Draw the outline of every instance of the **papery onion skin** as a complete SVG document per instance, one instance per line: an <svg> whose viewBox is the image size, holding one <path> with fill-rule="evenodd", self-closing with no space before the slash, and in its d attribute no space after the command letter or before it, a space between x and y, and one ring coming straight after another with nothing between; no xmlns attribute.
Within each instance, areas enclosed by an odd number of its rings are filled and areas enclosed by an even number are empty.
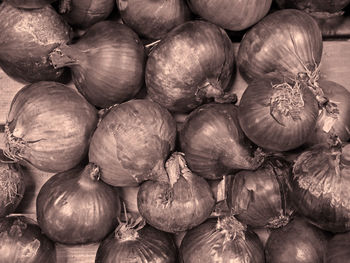
<svg viewBox="0 0 350 263"><path fill-rule="evenodd" d="M306 84L287 83L282 76L272 75L268 75L257 79L249 84L242 96L238 108L238 117L240 126L248 138L256 144L264 149L275 151L286 151L294 149L305 143L310 133L314 130L316 123L319 109L317 100L312 91L308 88ZM286 102L284 98L288 98Z"/></svg>
<svg viewBox="0 0 350 263"><path fill-rule="evenodd" d="M54 69L49 60L48 55L54 48L63 43L69 42L71 37L71 28L55 10L49 5L39 9L28 10L16 8L6 2L0 3L0 29L1 33L0 46L0 66L6 74L18 81L24 83L31 83L41 81L63 81L63 69Z"/></svg>
<svg viewBox="0 0 350 263"><path fill-rule="evenodd" d="M283 227L278 229L272 230L266 244L265 248L266 262L273 263L323 263L325 258L325 254L327 242L327 236L319 229L312 225L307 223L303 218L298 217L293 219L290 223Z"/></svg>
<svg viewBox="0 0 350 263"><path fill-rule="evenodd" d="M24 216L11 216L0 219L0 251L1 257L0 261L5 263L10 262L42 263L48 262L52 263L56 263L56 253L55 244L41 232L40 227L32 220Z"/></svg>
<svg viewBox="0 0 350 263"><path fill-rule="evenodd" d="M349 263L350 257L350 252L349 248L350 242L350 232L345 232L347 233L340 233L335 235L328 241L327 248L326 258L325 262L328 263Z"/></svg>
<svg viewBox="0 0 350 263"><path fill-rule="evenodd" d="M251 142L247 139L239 125L237 114L238 110L236 105L230 104L226 104L210 103L201 106L190 113L186 119L179 134L179 138L181 151L185 154L188 165L191 171L207 179L220 179L231 172L241 169L256 169L261 163L264 158L254 158L252 153L253 151Z"/></svg>
<svg viewBox="0 0 350 263"><path fill-rule="evenodd" d="M205 0L188 0L191 10L195 13L206 20L218 25L223 28L234 31L240 31L248 28L253 25L264 17L269 11L271 6L272 0L257 0L235 1L225 0L227 1Z"/></svg>
<svg viewBox="0 0 350 263"><path fill-rule="evenodd" d="M338 12L345 8L350 2L350 0L275 0L279 7L280 8L294 8L306 11L311 13L312 15L312 12L326 12L333 13Z"/></svg>
<svg viewBox="0 0 350 263"><path fill-rule="evenodd" d="M221 28L211 23L198 20L186 22L172 29L151 51L147 60L145 72L145 81L149 98L174 112L188 112L212 98L220 99L225 97L225 93L229 88L230 81L235 75L235 60L232 42L225 31Z"/></svg>
<svg viewBox="0 0 350 263"><path fill-rule="evenodd" d="M227 219L217 218L211 218L200 225L188 231L181 242L180 251L181 262L186 263L192 263L201 262L205 263L222 262L253 263L261 263L265 262L263 248L262 244L257 235L249 230L245 229L243 225L234 219L228 219L229 223L226 223Z"/></svg>
<svg viewBox="0 0 350 263"><path fill-rule="evenodd" d="M5 0L5 2L7 2L14 6L14 7L27 9L31 9L42 8L56 1L57 0Z"/></svg>
<svg viewBox="0 0 350 263"><path fill-rule="evenodd" d="M288 79L295 80L299 73L305 73L311 78L317 77L317 70L321 61L323 46L321 31L316 21L309 15L305 12L293 9L285 9L279 10L268 15L250 29L245 35L240 43L237 58L237 64L242 77L248 82L262 76L267 73L276 72L283 75Z"/></svg>
<svg viewBox="0 0 350 263"><path fill-rule="evenodd" d="M105 108L117 103L121 103L135 97L143 85L144 81L144 75L145 59L144 48L137 34L127 26L114 21L102 21L91 26L73 45L62 45L49 55L54 67L59 68L67 66L71 68L73 81L80 93L92 104L101 108Z"/></svg>
<svg viewBox="0 0 350 263"><path fill-rule="evenodd" d="M5 129L6 137L7 154L14 159L22 160L24 165L30 164L43 171L52 172L61 172L72 168L81 162L87 155L90 138L97 125L98 118L96 109L85 100L78 92L63 84L49 81L44 81L24 86L13 98L7 118Z"/></svg>
<svg viewBox="0 0 350 263"><path fill-rule="evenodd" d="M37 197L36 204L37 217L38 223L44 233L53 241L68 244L83 244L93 242L99 242L109 234L118 224L117 219L120 215L121 207L118 192L110 186L99 180L99 168L95 165L90 163L83 168L79 167L60 173L54 175L42 186Z"/></svg>
<svg viewBox="0 0 350 263"><path fill-rule="evenodd" d="M344 144L342 148L335 148L328 145L319 144L305 151L297 158L293 167L293 175L290 182L291 188L291 195L297 211L318 227L331 232L344 232L350 230L350 211L349 180L350 168L349 164L350 144Z"/></svg>
<svg viewBox="0 0 350 263"><path fill-rule="evenodd" d="M169 153L175 148L176 128L176 123L173 117L165 108L154 102L144 99L135 99L123 103L111 108L99 124L91 140L89 152L89 160L98 165L101 169L101 177L103 181L115 186L135 186L148 179L157 178L159 174L165 173L164 167L164 163Z"/></svg>
<svg viewBox="0 0 350 263"><path fill-rule="evenodd" d="M291 171L291 165L286 161L281 158L271 157L266 159L260 167L253 171L241 171L229 177L230 182L228 188L227 202L231 213L233 213L238 220L254 228L277 228L282 227L288 223L294 211L288 192L288 182Z"/></svg>
<svg viewBox="0 0 350 263"><path fill-rule="evenodd" d="M117 5L123 22L134 30L140 35L146 38L153 39L159 39L164 37L166 33L176 26L181 24L191 19L191 13L185 0L170 0L172 1L164 0L160 1L146 0L116 0Z"/></svg>

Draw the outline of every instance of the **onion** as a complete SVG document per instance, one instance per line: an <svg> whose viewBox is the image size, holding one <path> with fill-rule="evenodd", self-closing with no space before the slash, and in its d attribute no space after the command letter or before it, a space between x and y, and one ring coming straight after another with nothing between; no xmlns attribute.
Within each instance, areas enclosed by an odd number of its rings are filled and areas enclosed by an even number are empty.
<svg viewBox="0 0 350 263"><path fill-rule="evenodd" d="M303 152L296 160L293 169L293 174L291 181L292 198L297 209L300 213L309 219L312 223L325 230L333 232L344 232L350 230L350 195L348 190L350 186L350 144L345 144L341 147L339 143L331 146L319 144Z"/></svg>
<svg viewBox="0 0 350 263"><path fill-rule="evenodd" d="M312 225L308 224L303 218L294 218L290 223L283 227L278 229L272 230L266 244L265 248L266 262L273 263L323 263L325 258L325 254L327 242L326 236L323 232Z"/></svg>
<svg viewBox="0 0 350 263"><path fill-rule="evenodd" d="M42 8L56 1L57 0L4 0L4 1L9 3L15 7L19 8L30 9Z"/></svg>
<svg viewBox="0 0 350 263"><path fill-rule="evenodd" d="M230 104L222 104L211 103L200 106L189 114L179 134L179 138L181 150L185 153L187 163L191 171L207 179L219 179L228 174L241 169L253 170L260 166L263 160L263 154L258 149L252 157L252 145L245 136L239 125L237 115L237 106Z"/></svg>
<svg viewBox="0 0 350 263"><path fill-rule="evenodd" d="M308 12L312 14L314 12L322 12L335 13L340 11L346 7L350 2L350 0L276 0L277 5L281 8L294 8L302 10Z"/></svg>
<svg viewBox="0 0 350 263"><path fill-rule="evenodd" d="M87 28L98 22L106 19L112 12L115 5L115 0L60 0L60 4L59 11L62 15L68 22L70 24L76 27L81 28Z"/></svg>
<svg viewBox="0 0 350 263"><path fill-rule="evenodd" d="M112 108L105 116L100 123L92 137L89 152L89 160L98 165L101 169L101 177L103 181L115 186L135 186L143 181L161 176L167 176L164 167L164 163L169 154L175 148L176 126L175 121L171 114L164 108L158 104L145 99L135 99L123 103Z"/></svg>
<svg viewBox="0 0 350 263"><path fill-rule="evenodd" d="M228 190L227 203L235 217L240 221L255 228L280 228L288 223L293 212L291 201L289 197L287 184L291 173L291 165L281 158L271 157L266 159L264 163L256 170L252 171L241 171L229 177L230 179Z"/></svg>
<svg viewBox="0 0 350 263"><path fill-rule="evenodd" d="M200 262L204 263L221 262L238 262L243 263L248 262L261 263L265 262L264 257L264 253L262 244L257 235L253 232L249 230L232 216L233 217L211 218L200 225L188 231L182 241L180 248L180 256L183 263L195 263Z"/></svg>
<svg viewBox="0 0 350 263"><path fill-rule="evenodd" d="M48 5L43 8L29 10L19 9L14 7L6 2L0 3L0 30L1 34L0 45L0 68L11 77L20 82L29 83L45 80L63 80L63 69L54 69L48 58L48 54L59 45L63 43L67 43L70 39L71 28L64 22L62 17L56 13L52 6Z"/></svg>
<svg viewBox="0 0 350 263"><path fill-rule="evenodd" d="M1 159L0 164L0 217L3 217L15 211L22 199L24 194L25 188L26 188L22 170L19 165L8 163L4 163Z"/></svg>
<svg viewBox="0 0 350 263"><path fill-rule="evenodd" d="M42 233L38 225L32 220L24 216L11 216L0 219L0 246L1 262L27 262L44 263L48 262L52 263L56 263L56 251L54 243L44 235Z"/></svg>
<svg viewBox="0 0 350 263"><path fill-rule="evenodd" d="M262 76L267 73L274 72L280 73L288 79L293 80L297 79L299 75L306 75L312 84L319 78L319 65L321 60L323 45L321 32L315 20L305 12L293 9L285 9L279 10L268 15L250 29L245 35L240 43L237 58L237 64L242 76L247 82L251 82L252 80Z"/></svg>
<svg viewBox="0 0 350 263"><path fill-rule="evenodd" d="M123 22L137 32L141 36L152 39L158 39L163 37L169 31L176 26L181 24L191 19L191 13L185 0L164 0L160 1L146 0L116 0L117 5Z"/></svg>
<svg viewBox="0 0 350 263"><path fill-rule="evenodd" d="M36 204L37 217L38 223L44 233L53 241L68 244L82 244L101 241L104 238L117 226L117 218L120 214L121 207L119 197L115 189L101 181L99 169L95 164L89 163L83 169L79 167L60 173L54 175L42 186L37 197Z"/></svg>
<svg viewBox="0 0 350 263"><path fill-rule="evenodd" d="M114 21L102 21L90 27L84 35L71 45L62 45L54 50L49 56L55 68L61 68L67 66L71 68L73 81L77 88L89 102L99 107L105 108L117 103L120 103L133 98L141 88L144 82L144 67L145 61L144 48L138 36L131 29L124 25Z"/></svg>
<svg viewBox="0 0 350 263"><path fill-rule="evenodd" d="M115 231L106 238L99 246L96 255L95 262L98 263L121 262L132 262L149 263L153 262L162 263L177 263L177 249L173 240L169 234L156 229L148 225L139 217L138 219L127 220L127 222L121 222Z"/></svg>
<svg viewBox="0 0 350 263"><path fill-rule="evenodd" d="M327 245L327 250L325 263L348 263L350 258L350 252L349 248L350 242L350 232L345 232L347 233L340 233L333 236L329 241Z"/></svg>
<svg viewBox="0 0 350 263"><path fill-rule="evenodd" d="M275 75L267 75L251 82L242 95L238 109L238 117L240 126L248 138L261 147L268 150L277 151L286 151L294 149L305 143L309 135L315 128L319 109L317 101L312 91L308 88L308 84L304 82L289 82L281 76Z"/></svg>
<svg viewBox="0 0 350 263"><path fill-rule="evenodd" d="M240 31L246 29L254 24L263 18L269 11L271 6L272 0L247 0L243 1L221 0L188 0L191 10L206 20L218 25L223 28L235 31Z"/></svg>
<svg viewBox="0 0 350 263"><path fill-rule="evenodd" d="M235 60L232 42L225 31L212 23L196 20L186 22L172 29L151 51L147 60L145 74L145 79L148 95L151 100L159 103L171 111L180 112L186 112L190 111L208 100L213 98L218 101L234 101L236 97L226 92L230 87L230 81L235 75Z"/></svg>
<svg viewBox="0 0 350 263"><path fill-rule="evenodd" d="M215 206L215 200L213 194L209 185L205 179L194 174L187 168L186 162L182 153L176 152L171 155L165 165L168 177L162 180L154 181L149 180L141 184L137 198L138 209L142 217L152 226L162 231L174 233L188 230L202 223L209 217Z"/></svg>
<svg viewBox="0 0 350 263"><path fill-rule="evenodd" d="M97 111L81 96L71 88L60 83L43 81L28 85L19 90L13 99L7 118L5 127L6 141L6 147L5 152L11 159L23 161L25 165L30 164L43 171L52 172L60 172L74 167L86 157L90 138L97 124Z"/></svg>

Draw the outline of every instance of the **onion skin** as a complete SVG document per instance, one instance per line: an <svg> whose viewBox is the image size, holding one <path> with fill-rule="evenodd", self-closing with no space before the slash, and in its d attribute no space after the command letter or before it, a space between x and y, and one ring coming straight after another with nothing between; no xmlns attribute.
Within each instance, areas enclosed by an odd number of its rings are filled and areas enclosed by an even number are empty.
<svg viewBox="0 0 350 263"><path fill-rule="evenodd" d="M246 29L254 24L263 18L269 11L271 6L272 0L257 0L235 1L225 0L227 1L207 0L188 0L189 5L191 10L203 18L223 28L234 31L240 31Z"/></svg>
<svg viewBox="0 0 350 263"><path fill-rule="evenodd" d="M90 138L97 124L98 119L96 109L85 100L78 92L63 84L55 82L44 81L28 85L19 90L13 99L7 118L5 129L6 137L7 154L14 159L22 161L24 165L32 165L40 170L48 172L61 172L72 168L81 162L87 155Z"/></svg>
<svg viewBox="0 0 350 263"><path fill-rule="evenodd" d="M190 113L186 119L179 134L179 138L181 151L185 154L188 165L191 171L207 179L221 179L223 176L240 169L256 169L263 161L263 155L252 157L252 145L247 139L240 127L238 122L237 111L237 106L230 104L224 104L210 103L201 106Z"/></svg>
<svg viewBox="0 0 350 263"><path fill-rule="evenodd" d="M347 233L340 233L335 235L328 241L327 248L327 254L325 262L328 263L349 263L350 255L349 247L350 243L350 232L345 232Z"/></svg>
<svg viewBox="0 0 350 263"><path fill-rule="evenodd" d="M324 12L335 13L340 11L346 7L350 2L350 0L291 0L275 0L279 7L282 8L294 8L312 13L315 12Z"/></svg>
<svg viewBox="0 0 350 263"><path fill-rule="evenodd" d="M63 80L63 69L54 69L48 58L48 54L60 44L69 42L71 37L71 28L55 10L49 5L39 9L28 10L16 8L6 2L0 3L0 29L1 33L0 46L0 66L6 74L17 81L24 83L31 83L41 81L59 81Z"/></svg>
<svg viewBox="0 0 350 263"><path fill-rule="evenodd" d="M171 155L166 164L169 181L153 181L149 180L141 184L137 198L138 210L143 218L151 225L158 229L166 232L175 233L188 230L198 225L203 222L209 217L213 210L215 205L215 200L209 184L205 179L194 174L187 168L185 159L181 154L176 152Z"/></svg>
<svg viewBox="0 0 350 263"><path fill-rule="evenodd" d="M284 75L286 79L295 80L299 73L306 73L313 81L317 75L317 70L321 61L323 45L321 31L316 21L309 15L303 11L292 9L279 10L268 15L261 20L248 31L243 38L240 44L237 56L237 65L242 76L248 83L262 76L267 73L274 72Z"/></svg>
<svg viewBox="0 0 350 263"><path fill-rule="evenodd" d="M305 143L309 135L315 128L319 110L316 98L312 92L305 83L300 83L298 88L295 83L285 83L283 77L275 75L267 75L250 83L242 95L238 109L238 117L240 126L249 139L259 146L265 149L275 151L286 151L294 149ZM288 97L288 102L283 101L285 97Z"/></svg>
<svg viewBox="0 0 350 263"><path fill-rule="evenodd" d="M159 39L164 37L167 32L168 32L176 26L181 24L191 19L191 13L185 0L170 0L172 1L164 0L160 1L146 0L116 0L117 5L121 16L122 21L140 35L146 38L153 39Z"/></svg>
<svg viewBox="0 0 350 263"><path fill-rule="evenodd" d="M210 99L224 99L231 80L235 75L235 62L233 46L231 41L226 32L219 27L211 23L203 21L196 20L186 22L172 29L151 51L147 60L145 72L145 81L149 98L174 112L188 112Z"/></svg>
<svg viewBox="0 0 350 263"><path fill-rule="evenodd" d="M118 224L117 219L120 215L121 206L118 194L113 188L99 180L99 168L95 165L90 163L83 168L79 167L60 173L54 175L42 186L37 197L36 205L37 217L38 223L44 233L53 241L68 244L83 244L100 241L108 235Z"/></svg>
<svg viewBox="0 0 350 263"><path fill-rule="evenodd" d="M266 262L273 263L324 263L327 242L326 235L319 229L312 225L307 223L303 218L294 218L289 224L281 228L273 230L270 234L265 247Z"/></svg>
<svg viewBox="0 0 350 263"><path fill-rule="evenodd" d="M73 81L80 93L92 104L101 108L105 108L117 103L121 103L134 98L141 88L144 82L144 75L145 59L144 48L137 34L128 27L115 21L102 21L91 26L73 45L62 45L50 53L50 58L55 68L61 68L67 66L71 68Z"/></svg>
<svg viewBox="0 0 350 263"><path fill-rule="evenodd" d="M15 7L19 8L28 9L33 9L42 8L56 1L57 0L4 0L4 1L9 3Z"/></svg>
<svg viewBox="0 0 350 263"><path fill-rule="evenodd" d="M144 181L152 178L156 178L165 174L164 163L169 154L175 148L176 128L176 123L173 117L165 108L154 102L144 99L134 99L111 108L99 124L91 140L89 152L89 160L98 165L101 169L101 179L107 183L116 186L135 186Z"/></svg>
<svg viewBox="0 0 350 263"><path fill-rule="evenodd" d="M55 244L42 233L38 225L32 220L24 216L11 216L0 219L0 251L1 257L0 262L6 263L9 262L43 263L49 262L56 263L56 253Z"/></svg>
<svg viewBox="0 0 350 263"><path fill-rule="evenodd" d="M304 216L311 222L320 228L332 232L344 232L350 230L350 198L348 189L349 187L349 172L350 174L349 162L350 144L344 144L340 150L340 146L329 147L329 145L319 144L305 151L297 158L293 167L293 175L290 182L291 188L291 195L297 211Z"/></svg>
<svg viewBox="0 0 350 263"><path fill-rule="evenodd" d="M226 216L223 220L222 218L217 219L211 218L200 225L188 231L181 242L180 251L181 262L187 263L204 262L202 263L222 262L253 263L261 263L265 262L264 257L263 247L261 242L256 234L247 229L240 223L234 219Z"/></svg>

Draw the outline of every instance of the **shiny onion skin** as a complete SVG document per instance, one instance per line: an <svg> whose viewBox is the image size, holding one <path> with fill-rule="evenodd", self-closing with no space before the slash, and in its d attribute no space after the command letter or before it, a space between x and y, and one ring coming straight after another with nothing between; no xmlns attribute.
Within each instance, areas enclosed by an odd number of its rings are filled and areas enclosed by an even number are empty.
<svg viewBox="0 0 350 263"><path fill-rule="evenodd" d="M56 1L57 0L5 0L5 2L7 2L14 6L14 7L26 9L33 9L42 8Z"/></svg>
<svg viewBox="0 0 350 263"><path fill-rule="evenodd" d="M149 54L146 65L145 74L145 79L148 95L150 99L162 105L171 111L178 112L189 112L209 99L222 100L234 100L235 97L231 98L232 94L225 93L229 87L230 81L235 75L235 60L232 42L225 31L219 27L211 23L198 20L192 20L184 23L172 29L158 44L154 46Z"/></svg>
<svg viewBox="0 0 350 263"><path fill-rule="evenodd" d="M237 64L242 77L248 82L260 77L267 73L274 72L282 74L288 79L295 80L299 74L303 73L309 77L311 82L317 81L318 75L318 69L322 55L323 44L321 31L316 21L309 15L305 12L293 9L279 10L268 15L261 20L248 31L243 38L240 44L237 56Z"/></svg>
<svg viewBox="0 0 350 263"><path fill-rule="evenodd" d="M169 180L166 178L162 181L153 181L149 180L141 184L137 198L138 210L141 215L149 224L158 229L166 232L175 233L188 230L204 222L211 214L215 205L215 200L208 182L203 178L192 173L188 168L183 154L175 151L167 161L165 165Z"/></svg>
<svg viewBox="0 0 350 263"><path fill-rule="evenodd" d="M1 254L0 263L7 263L22 262L29 263L56 263L56 253L55 244L41 232L40 227L32 220L24 216L11 216L0 219L0 256Z"/></svg>
<svg viewBox="0 0 350 263"><path fill-rule="evenodd" d="M39 9L34 9L28 10L16 8L6 2L0 3L0 30L1 34L0 43L0 66L6 74L18 81L24 83L30 83L47 80L56 81L61 81L64 69L54 69L48 58L48 54L60 44L69 42L71 37L71 28L55 10L49 5Z"/></svg>
<svg viewBox="0 0 350 263"><path fill-rule="evenodd" d="M229 177L228 192L226 201L231 211L239 221L254 228L277 228L282 227L288 223L294 210L288 192L288 182L291 172L291 165L283 159L275 157L268 157L260 167L253 171L241 171Z"/></svg>
<svg viewBox="0 0 350 263"><path fill-rule="evenodd" d="M140 35L149 39L159 39L164 37L167 32L168 32L176 26L181 24L191 19L191 13L187 5L186 0L163 0L159 1L149 0L116 0L117 5L121 16L122 21Z"/></svg>
<svg viewBox="0 0 350 263"><path fill-rule="evenodd" d="M270 234L265 247L266 262L273 263L324 263L327 242L327 238L326 234L300 217L295 217L286 226L273 230Z"/></svg>
<svg viewBox="0 0 350 263"><path fill-rule="evenodd" d="M326 258L325 263L349 263L350 261L350 252L349 248L350 242L350 232L345 232L347 233L339 233L335 235L328 241L327 248Z"/></svg>
<svg viewBox="0 0 350 263"><path fill-rule="evenodd" d="M142 263L177 263L177 248L170 234L160 231L147 224L140 218L136 219L131 219L131 222L121 222L117 229L113 232L104 240L100 244L96 254L95 263L133 262Z"/></svg>
<svg viewBox="0 0 350 263"><path fill-rule="evenodd" d="M188 165L191 171L207 179L219 179L235 170L244 169L256 169L263 162L263 154L256 151L253 157L252 145L247 139L239 125L237 115L237 106L230 104L225 104L209 103L201 106L190 113L186 119L179 134L179 138L181 151L185 154Z"/></svg>
<svg viewBox="0 0 350 263"><path fill-rule="evenodd" d="M195 13L204 19L218 25L223 28L234 31L240 31L248 28L253 25L264 17L269 11L271 6L272 0L249 0L243 1L221 0L188 0L189 5L191 10Z"/></svg>
<svg viewBox="0 0 350 263"><path fill-rule="evenodd" d="M72 168L82 161L87 155L90 138L97 125L98 118L96 109L91 105L77 92L71 88L63 84L49 81L44 81L24 86L15 96L12 101L5 126L6 142L6 147L5 152L11 159L23 161L24 166L30 164L43 171L50 172L61 172Z"/></svg>
<svg viewBox="0 0 350 263"><path fill-rule="evenodd" d="M279 8L293 8L305 11L311 13L311 14L315 12L322 12L335 13L340 11L346 7L350 2L350 0L275 0Z"/></svg>
<svg viewBox="0 0 350 263"><path fill-rule="evenodd" d="M211 218L200 225L188 231L182 240L180 247L180 253L181 263L195 263L199 262L203 263L224 262L247 263L265 263L263 246L257 235L253 232L246 229L245 225L242 224L233 217L224 217L222 218Z"/></svg>
<svg viewBox="0 0 350 263"><path fill-rule="evenodd" d="M317 120L316 127L315 131L311 133L307 142L308 145L314 145L318 143L324 143L328 141L330 137L337 136L343 142L347 142L350 138L350 92L343 86L333 81L323 79L319 79L318 83L328 101L324 104L321 110Z"/></svg>
<svg viewBox="0 0 350 263"><path fill-rule="evenodd" d="M94 164L90 163L83 167L79 167L60 173L54 175L42 186L37 197L36 204L37 217L38 223L44 233L53 241L66 244L83 244L93 242L99 242L109 234L118 224L117 219L120 215L121 207L119 196L117 191L100 180L100 175L99 168Z"/></svg>
<svg viewBox="0 0 350 263"><path fill-rule="evenodd" d="M91 104L103 108L132 99L141 88L144 82L144 71L145 61L144 48L137 34L128 27L115 21L101 21L90 27L74 44L68 45L61 45L50 54L50 59L55 68L61 68L67 66L71 68L73 81L77 88Z"/></svg>
<svg viewBox="0 0 350 263"><path fill-rule="evenodd" d="M85 29L90 27L94 24L101 21L105 20L112 12L115 5L115 0L60 0L60 8L59 13L67 20L69 24L75 27Z"/></svg>
<svg viewBox="0 0 350 263"><path fill-rule="evenodd" d="M350 144L344 144L341 148L339 145L330 147L329 145L319 144L303 152L296 160L293 169L293 175L291 179L291 195L298 212L307 218L312 223L325 230L333 232L344 232L350 230L350 195L348 190L350 182L349 180L350 168Z"/></svg>
<svg viewBox="0 0 350 263"><path fill-rule="evenodd" d="M315 128L319 109L316 98L305 82L292 82L288 83L283 77L269 74L250 83L242 95L238 109L238 117L240 126L249 139L259 146L265 149L275 151L286 151L294 149L305 143L309 135Z"/></svg>
<svg viewBox="0 0 350 263"><path fill-rule="evenodd" d="M176 128L176 123L173 117L165 108L154 102L144 99L135 99L123 103L111 108L99 124L91 140L89 152L89 160L98 165L101 169L101 179L107 183L116 186L136 186L143 181L161 176L166 176L164 163L169 154L175 148Z"/></svg>

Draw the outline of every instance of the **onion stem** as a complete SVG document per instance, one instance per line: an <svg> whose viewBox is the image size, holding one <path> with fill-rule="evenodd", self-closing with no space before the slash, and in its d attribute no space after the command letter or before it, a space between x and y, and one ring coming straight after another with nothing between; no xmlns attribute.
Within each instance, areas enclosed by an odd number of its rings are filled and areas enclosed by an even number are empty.
<svg viewBox="0 0 350 263"><path fill-rule="evenodd" d="M85 53L83 52L71 45L69 46L65 44L62 44L51 52L49 55L49 58L52 64L55 69L78 64L82 61L81 60L85 58Z"/></svg>

